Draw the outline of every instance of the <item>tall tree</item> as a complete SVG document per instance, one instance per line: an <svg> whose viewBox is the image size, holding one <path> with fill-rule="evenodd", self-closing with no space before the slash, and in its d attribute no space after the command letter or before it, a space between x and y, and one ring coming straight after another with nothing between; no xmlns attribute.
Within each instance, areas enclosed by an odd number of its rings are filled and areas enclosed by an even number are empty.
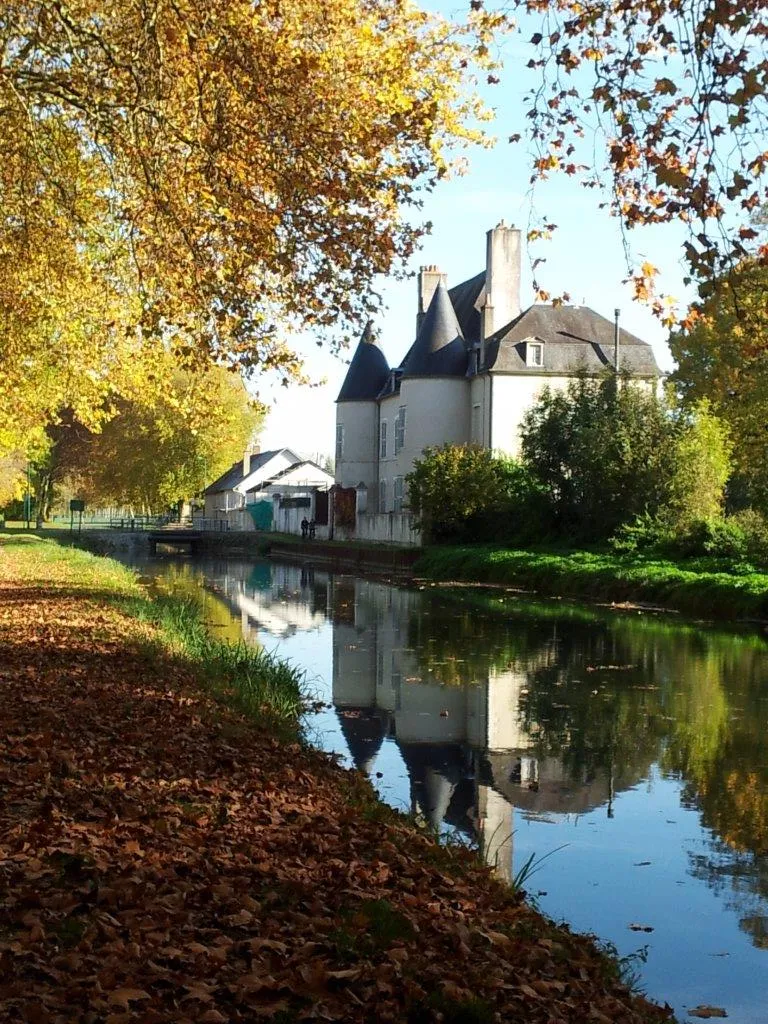
<svg viewBox="0 0 768 1024"><path fill-rule="evenodd" d="M48 458L40 467L36 478L41 509L48 511L54 486L67 482L77 495L96 507L114 504L128 506L143 512L158 512L194 495L231 465L243 452L262 424L264 411L250 401L238 377L221 368L194 373L168 369L165 393L150 400L120 401L110 419L95 433L71 418L51 430L53 444Z"/></svg>
<svg viewBox="0 0 768 1024"><path fill-rule="evenodd" d="M571 382L564 391L545 390L524 418L521 434L521 457L535 479L551 493L562 529L580 537L598 539L609 537L618 527L645 513L664 520L673 527L685 527L696 519L718 515L730 467L728 438L719 421L706 408L684 415L643 385L610 377L598 380L585 377Z"/></svg>
<svg viewBox="0 0 768 1024"><path fill-rule="evenodd" d="M474 63L487 64L488 19L475 16L476 28L452 24L399 0L206 0L6 0L0 12L0 315L0 360L14 372L0 395L0 432L15 437L53 417L62 404L78 407L81 420L104 413L104 399L123 392L119 382L160 342L186 362L216 361L297 373L300 365L281 325L348 328L374 308L373 275L391 271L412 253L420 233L404 215L448 168L448 145L480 139L483 110L467 90ZM10 426L6 401L19 411Z"/></svg>
<svg viewBox="0 0 768 1024"><path fill-rule="evenodd" d="M694 307L696 315L691 326L673 333L669 340L670 348L678 366L672 378L688 404L704 399L710 400L714 411L729 425L734 444L733 459L736 472L746 486L748 499L768 512L768 462L766 458L766 428L768 424L768 268L746 262L737 273L717 282L714 292Z"/></svg>

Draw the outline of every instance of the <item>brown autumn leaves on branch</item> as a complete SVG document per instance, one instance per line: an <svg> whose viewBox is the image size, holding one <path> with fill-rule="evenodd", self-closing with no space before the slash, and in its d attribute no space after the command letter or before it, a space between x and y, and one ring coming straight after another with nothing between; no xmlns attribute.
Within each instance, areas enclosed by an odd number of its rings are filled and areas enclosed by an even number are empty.
<svg viewBox="0 0 768 1024"><path fill-rule="evenodd" d="M646 225L681 222L688 228L683 254L690 281L700 284L702 298L710 294L714 281L747 261L767 262L768 246L761 243L753 218L768 198L764 174L768 165L768 109L764 98L768 81L768 4L761 0L601 0L587 4L578 0L512 0L506 10L538 28L529 39L533 51L527 66L537 75L537 85L528 96L527 134L534 144L533 181L560 172L579 178L587 188L610 188L609 206L625 231ZM635 294L669 325L675 322L674 300L654 290L657 268L645 262L631 274Z"/></svg>

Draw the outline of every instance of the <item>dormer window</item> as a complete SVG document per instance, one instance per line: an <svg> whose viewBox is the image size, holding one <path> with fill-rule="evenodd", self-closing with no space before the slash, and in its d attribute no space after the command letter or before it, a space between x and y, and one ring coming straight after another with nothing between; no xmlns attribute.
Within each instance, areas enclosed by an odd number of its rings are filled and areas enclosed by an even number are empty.
<svg viewBox="0 0 768 1024"><path fill-rule="evenodd" d="M540 368L544 367L544 344L538 339L532 339L526 342L526 363L527 367Z"/></svg>

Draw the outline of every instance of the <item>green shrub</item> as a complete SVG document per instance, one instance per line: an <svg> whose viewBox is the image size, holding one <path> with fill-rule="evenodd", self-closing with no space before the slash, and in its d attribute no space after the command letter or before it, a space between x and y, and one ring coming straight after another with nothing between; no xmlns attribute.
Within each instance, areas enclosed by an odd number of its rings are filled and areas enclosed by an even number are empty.
<svg viewBox="0 0 768 1024"><path fill-rule="evenodd" d="M551 497L560 532L586 541L600 541L616 535L617 543L639 544L651 539L655 529L648 524L659 521L661 533L684 529L697 519L714 520L721 514L724 487L729 473L731 447L724 427L704 403L686 412L656 394L653 389L633 381L609 376L600 379L576 378L564 391L545 390L524 418L521 433L522 458L533 478ZM620 535L616 532L630 523L636 531Z"/></svg>
<svg viewBox="0 0 768 1024"><path fill-rule="evenodd" d="M732 519L719 519L703 520L692 522L687 529L676 536L668 545L669 553L688 558L699 558L705 556L721 559L744 561L748 556L747 538L742 528Z"/></svg>
<svg viewBox="0 0 768 1024"><path fill-rule="evenodd" d="M735 524L743 532L745 539L747 556L755 565L768 566L768 521L757 509L747 508L729 517L729 521Z"/></svg>
<svg viewBox="0 0 768 1024"><path fill-rule="evenodd" d="M747 540L744 532L737 523L731 520L717 519L694 525L693 530L699 530L704 554L716 557L722 557L743 560L747 554Z"/></svg>
<svg viewBox="0 0 768 1024"><path fill-rule="evenodd" d="M614 552L630 554L640 551L655 550L667 547L670 542L670 531L668 527L646 511L630 522L620 525L609 542L610 547Z"/></svg>
<svg viewBox="0 0 768 1024"><path fill-rule="evenodd" d="M473 445L445 445L425 449L407 478L408 502L418 525L430 542L473 543L490 541L527 543L544 535L550 518L548 498L543 488L534 481L530 472L513 459L498 456L489 450Z"/></svg>

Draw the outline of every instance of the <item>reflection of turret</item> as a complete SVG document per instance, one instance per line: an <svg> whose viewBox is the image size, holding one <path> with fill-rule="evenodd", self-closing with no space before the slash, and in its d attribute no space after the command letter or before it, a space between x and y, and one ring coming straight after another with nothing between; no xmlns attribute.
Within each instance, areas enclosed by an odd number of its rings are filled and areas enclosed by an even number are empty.
<svg viewBox="0 0 768 1024"><path fill-rule="evenodd" d="M500 794L487 785L478 785L476 802L477 812L477 829L482 856L486 863L493 867L499 876L507 881L511 881L512 875L513 847L513 820L514 806Z"/></svg>
<svg viewBox="0 0 768 1024"><path fill-rule="evenodd" d="M336 713L351 756L356 767L364 772L370 772L383 741L385 733L385 726L379 714L369 708L337 708Z"/></svg>
<svg viewBox="0 0 768 1024"><path fill-rule="evenodd" d="M333 700L336 707L371 708L376 707L376 634L374 629L365 633L350 625L337 623L334 627L332 645L333 667Z"/></svg>
<svg viewBox="0 0 768 1024"><path fill-rule="evenodd" d="M466 785L468 775L465 755L461 747L455 744L415 743L402 743L398 744L410 777L412 810L421 812L433 829L438 830L443 821L447 819L465 832L471 831L471 816L468 812L472 805L472 785Z"/></svg>

